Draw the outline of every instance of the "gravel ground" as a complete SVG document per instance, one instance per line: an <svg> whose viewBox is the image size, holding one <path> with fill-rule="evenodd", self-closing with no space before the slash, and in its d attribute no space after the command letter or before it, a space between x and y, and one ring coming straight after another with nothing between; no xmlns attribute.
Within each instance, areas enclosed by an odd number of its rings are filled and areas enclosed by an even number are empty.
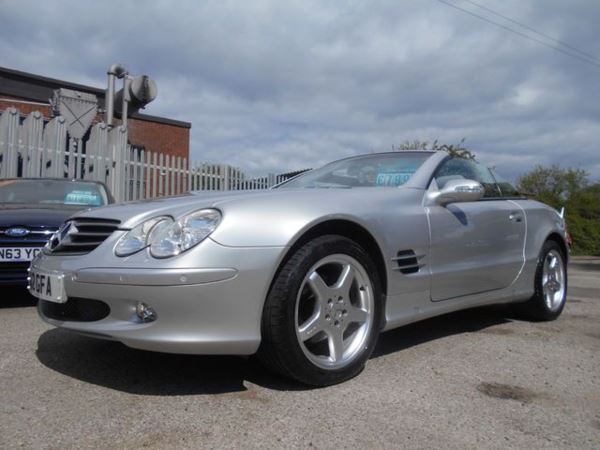
<svg viewBox="0 0 600 450"><path fill-rule="evenodd" d="M382 335L372 359L359 377L340 385L322 389L306 389L266 372L251 359L168 355L133 350L113 342L93 340L47 326L39 320L30 300L19 292L2 288L0 315L0 448L207 448L240 447L263 448L507 448L600 448L600 260L579 260L570 267L569 301L560 319L547 323L530 323L514 319L505 308L487 308L456 313L405 327Z"/></svg>

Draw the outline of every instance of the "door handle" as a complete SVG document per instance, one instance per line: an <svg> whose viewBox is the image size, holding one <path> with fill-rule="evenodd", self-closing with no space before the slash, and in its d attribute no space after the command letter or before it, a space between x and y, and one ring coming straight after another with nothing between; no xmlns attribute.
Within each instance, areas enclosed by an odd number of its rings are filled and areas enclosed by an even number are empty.
<svg viewBox="0 0 600 450"><path fill-rule="evenodd" d="M522 222L523 218L523 217L522 213L518 212L511 212L509 215L509 220L515 222Z"/></svg>

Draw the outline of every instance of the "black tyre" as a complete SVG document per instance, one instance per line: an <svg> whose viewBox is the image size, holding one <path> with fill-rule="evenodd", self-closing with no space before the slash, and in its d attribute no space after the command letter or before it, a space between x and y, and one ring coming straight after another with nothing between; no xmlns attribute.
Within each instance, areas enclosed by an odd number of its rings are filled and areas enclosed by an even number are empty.
<svg viewBox="0 0 600 450"><path fill-rule="evenodd" d="M382 296L380 282L375 265L367 253L355 242L344 237L335 235L327 235L311 240L296 251L285 263L274 279L264 307L262 323L262 342L258 355L264 364L275 371L308 385L323 386L339 383L360 373L375 346L382 322Z"/></svg>
<svg viewBox="0 0 600 450"><path fill-rule="evenodd" d="M559 244L550 240L545 242L540 252L537 265L535 277L535 292L533 296L529 301L522 305L523 311L529 319L540 321L548 321L556 319L561 313L565 305L567 296L567 281L566 258L562 249Z"/></svg>

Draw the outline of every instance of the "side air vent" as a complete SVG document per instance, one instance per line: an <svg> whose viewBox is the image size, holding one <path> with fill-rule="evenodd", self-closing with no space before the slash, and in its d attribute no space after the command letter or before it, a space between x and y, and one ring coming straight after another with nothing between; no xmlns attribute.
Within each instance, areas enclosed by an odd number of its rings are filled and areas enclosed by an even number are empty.
<svg viewBox="0 0 600 450"><path fill-rule="evenodd" d="M412 250L403 250L398 251L397 256L391 259L398 264L392 270L397 270L404 274L410 274L419 272L420 268L424 266L424 264L419 262L420 259L424 257L424 255L418 255Z"/></svg>
<svg viewBox="0 0 600 450"><path fill-rule="evenodd" d="M90 252L100 245L105 240L118 228L120 221L108 219L82 218L77 218L69 221L64 224L56 235L50 240L50 254L85 254Z"/></svg>

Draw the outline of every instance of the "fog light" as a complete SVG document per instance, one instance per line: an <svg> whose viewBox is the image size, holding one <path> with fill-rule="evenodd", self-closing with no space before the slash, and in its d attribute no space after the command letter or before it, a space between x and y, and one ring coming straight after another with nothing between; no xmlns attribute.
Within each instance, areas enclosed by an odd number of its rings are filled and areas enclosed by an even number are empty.
<svg viewBox="0 0 600 450"><path fill-rule="evenodd" d="M156 320L156 314L154 310L148 305L142 302L138 302L136 306L136 314L141 321L146 323L147 322L151 322Z"/></svg>

